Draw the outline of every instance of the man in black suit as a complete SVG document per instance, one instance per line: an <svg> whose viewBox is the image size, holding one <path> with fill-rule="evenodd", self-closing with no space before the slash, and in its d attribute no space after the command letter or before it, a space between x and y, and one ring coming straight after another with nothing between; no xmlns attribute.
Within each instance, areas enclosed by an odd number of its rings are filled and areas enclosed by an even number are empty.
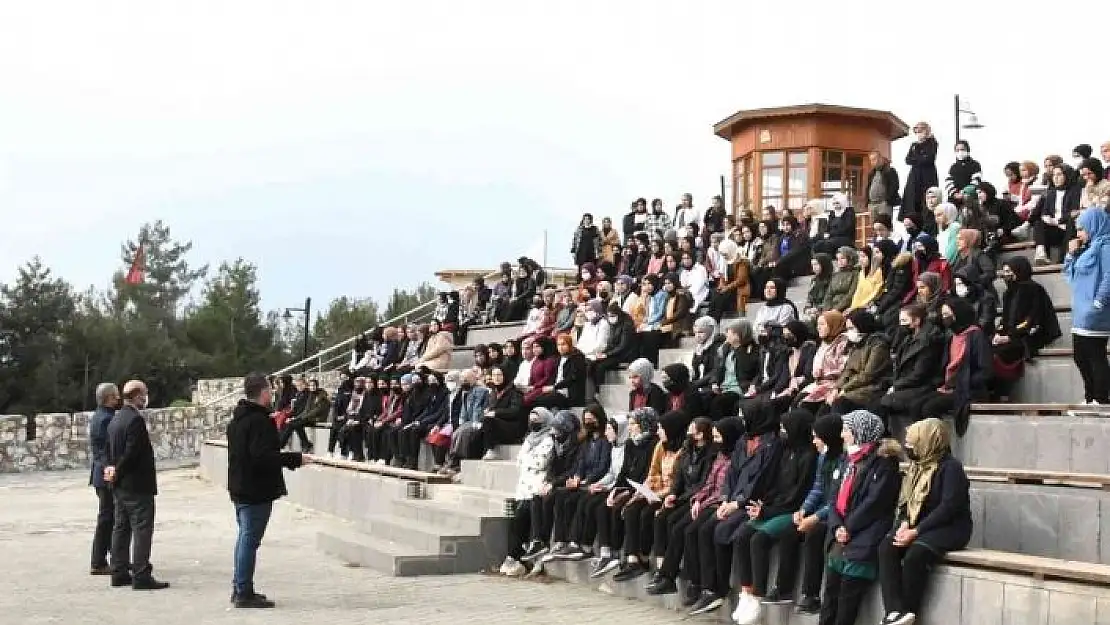
<svg viewBox="0 0 1110 625"><path fill-rule="evenodd" d="M168 583L155 580L150 562L157 490L155 458L146 423L140 411L147 406L148 392L144 382L132 379L123 386L123 406L116 414L108 426L107 466L105 470L105 480L111 483L115 505L115 521L112 536L111 552L112 570L111 585L115 587L131 585L134 590L159 590L169 587Z"/></svg>
<svg viewBox="0 0 1110 625"><path fill-rule="evenodd" d="M104 479L104 470L107 463L107 428L119 406L120 395L117 385L109 383L101 383L96 389L97 408L89 422L89 450L91 465L89 484L95 488L99 503L96 526L93 539L90 571L91 575L108 575L112 572L108 565L108 555L114 523L114 502L111 489Z"/></svg>
<svg viewBox="0 0 1110 625"><path fill-rule="evenodd" d="M272 399L270 388L263 373L251 373L244 378L245 399L241 399L235 409L227 430L228 454L228 490L235 509L238 531L234 557L233 586L231 601L236 608L273 608L275 603L256 591L253 583L256 561L256 555L270 518L274 501L287 494L282 468L293 470L310 462L310 458L298 452L283 452L280 437L274 421L270 416Z"/></svg>

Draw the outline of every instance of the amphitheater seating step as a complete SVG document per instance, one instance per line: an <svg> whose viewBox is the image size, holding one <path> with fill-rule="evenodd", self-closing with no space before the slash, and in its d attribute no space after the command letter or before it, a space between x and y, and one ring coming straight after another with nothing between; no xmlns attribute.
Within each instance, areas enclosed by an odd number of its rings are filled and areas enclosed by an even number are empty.
<svg viewBox="0 0 1110 625"><path fill-rule="evenodd" d="M946 558L946 562L984 569L1026 575L1038 580L1061 580L1110 585L1110 566L1058 559L985 549L971 549L963 551L950 553Z"/></svg>
<svg viewBox="0 0 1110 625"><path fill-rule="evenodd" d="M393 576L441 575L455 573L456 559L452 556L444 556L433 552L421 552L409 545L400 544L345 527L336 527L320 531L317 535L317 547L322 551L337 558L350 565L371 569Z"/></svg>
<svg viewBox="0 0 1110 625"><path fill-rule="evenodd" d="M1077 416L1069 416L1063 411L1055 410L1046 414L1029 413L1024 405L1016 404L1013 411L1008 404L991 404L990 411L975 410L971 416L968 429L964 436L954 440L954 453L969 466L1004 467L1013 469L1055 471L1095 474L1110 473L1110 458L1104 453L1103 444L1110 432L1110 420L1098 414L1084 412Z"/></svg>

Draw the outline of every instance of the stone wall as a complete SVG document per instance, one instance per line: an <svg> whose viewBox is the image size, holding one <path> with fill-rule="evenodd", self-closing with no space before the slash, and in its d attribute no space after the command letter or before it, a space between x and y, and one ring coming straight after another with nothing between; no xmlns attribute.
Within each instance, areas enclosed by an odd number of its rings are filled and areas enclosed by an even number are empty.
<svg viewBox="0 0 1110 625"><path fill-rule="evenodd" d="M42 414L34 416L34 440L28 440L28 417L17 415L0 415L0 473L80 469L88 466L88 425L92 412L69 414ZM213 407L205 409L190 407L147 410L145 414L156 457L160 462L198 458L204 439L223 438L230 415L230 409L225 407Z"/></svg>
<svg viewBox="0 0 1110 625"><path fill-rule="evenodd" d="M230 378L208 379L198 381L192 395L192 403L197 406L203 406L215 401L214 405L229 407L234 406L241 396L242 377ZM339 374L338 370L319 372L310 372L305 376L310 379L317 379L321 385L332 397L339 386Z"/></svg>

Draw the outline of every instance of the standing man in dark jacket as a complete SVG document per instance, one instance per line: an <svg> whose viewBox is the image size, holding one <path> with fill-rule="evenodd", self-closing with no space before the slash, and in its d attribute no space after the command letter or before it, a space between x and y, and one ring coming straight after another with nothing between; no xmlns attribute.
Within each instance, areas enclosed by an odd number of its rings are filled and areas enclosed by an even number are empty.
<svg viewBox="0 0 1110 625"><path fill-rule="evenodd" d="M93 540L90 575L108 575L112 573L108 565L108 554L111 544L111 538L114 521L114 502L109 484L104 480L104 470L107 463L107 434L108 426L117 410L120 398L118 387L111 383L103 383L97 386L95 394L97 407L89 423L89 452L91 467L89 484L95 488L99 503L96 526Z"/></svg>
<svg viewBox="0 0 1110 625"><path fill-rule="evenodd" d="M107 430L107 465L104 471L104 479L111 484L115 506L111 547L112 587L131 585L134 590L159 590L169 587L168 583L156 580L152 575L150 557L153 535L157 486L155 458L146 423L140 411L146 408L148 401L148 389L141 380L130 380L123 386L123 406L110 421Z"/></svg>
<svg viewBox="0 0 1110 625"><path fill-rule="evenodd" d="M273 501L287 494L282 472L283 468L294 470L309 462L309 458L298 452L283 452L277 429L270 415L271 394L265 376L259 373L251 373L244 378L245 399L240 400L233 412L233 417L227 428L228 450L228 490L236 512L238 535L235 547L232 602L236 608L272 608L276 603L255 592L253 581L257 550L261 542L272 511Z"/></svg>

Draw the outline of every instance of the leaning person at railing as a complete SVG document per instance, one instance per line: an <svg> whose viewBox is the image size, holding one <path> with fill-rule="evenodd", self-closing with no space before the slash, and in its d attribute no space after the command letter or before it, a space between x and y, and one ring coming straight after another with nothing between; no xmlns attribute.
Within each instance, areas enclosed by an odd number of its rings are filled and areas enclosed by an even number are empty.
<svg viewBox="0 0 1110 625"><path fill-rule="evenodd" d="M511 445L520 443L527 429L526 414L523 407L523 394L506 378L501 368L494 367L491 372L491 381L490 385L491 395L489 405L482 417L482 443L486 450L482 460L498 460L498 455L495 448L499 445Z"/></svg>
<svg viewBox="0 0 1110 625"><path fill-rule="evenodd" d="M423 351L419 359L415 364L415 368L425 368L442 373L446 372L449 366L451 354L454 347L453 336L439 321L433 319L428 325L427 336Z"/></svg>
<svg viewBox="0 0 1110 625"><path fill-rule="evenodd" d="M368 460L381 464L389 464L394 456L395 431L399 424L403 412L404 396L400 380L401 376L393 374L388 377L382 377L378 383L379 392L378 397L380 408L366 429L366 436L365 440Z"/></svg>
<svg viewBox="0 0 1110 625"><path fill-rule="evenodd" d="M480 442L483 414L489 405L491 394L490 390L478 383L475 373L471 370L463 370L459 378L460 383L459 391L462 395L462 402L451 438L448 455L439 473L453 476L460 470L461 460L481 457Z"/></svg>
<svg viewBox="0 0 1110 625"><path fill-rule="evenodd" d="M320 388L317 380L313 379L309 381L303 409L291 419L286 422L282 430L280 442L284 449L295 432L298 437L302 451L310 453L314 450L305 430L306 426L312 426L326 419L331 405L326 391ZM304 381L298 379L298 385L304 387Z"/></svg>
<svg viewBox="0 0 1110 625"><path fill-rule="evenodd" d="M970 540L973 528L969 491L970 484L963 465L951 455L951 445L948 425L937 419L926 419L911 426L906 432L905 451L911 465L902 480L896 519L896 529L887 534L878 547L879 576L886 615L883 625L913 625L919 616L926 580L930 571L948 552L965 548Z"/></svg>

